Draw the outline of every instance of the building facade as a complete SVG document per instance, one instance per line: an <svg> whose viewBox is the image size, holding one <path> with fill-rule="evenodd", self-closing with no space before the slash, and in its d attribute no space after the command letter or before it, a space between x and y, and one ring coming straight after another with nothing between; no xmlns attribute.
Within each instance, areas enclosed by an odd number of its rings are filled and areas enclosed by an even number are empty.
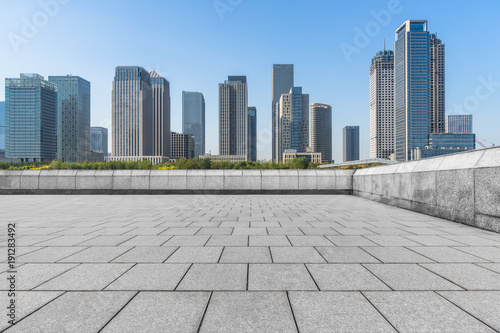
<svg viewBox="0 0 500 333"><path fill-rule="evenodd" d="M412 159L416 160L438 156L473 150L475 149L476 138L475 134L456 134L442 133L434 134L430 134L429 146L425 147L419 147L414 150Z"/></svg>
<svg viewBox="0 0 500 333"><path fill-rule="evenodd" d="M47 80L57 86L57 159L66 162L80 162L88 160L90 149L90 130L91 100L91 84L86 80L78 76L66 75L68 76L49 76Z"/></svg>
<svg viewBox="0 0 500 333"><path fill-rule="evenodd" d="M7 78L5 81L5 127L6 131L5 136L5 152L6 158L19 159L24 162L39 161L51 161L55 159L57 155L57 128L56 124L57 100L57 88L55 84L44 80L44 77L37 74L21 74L19 78Z"/></svg>
<svg viewBox="0 0 500 333"><path fill-rule="evenodd" d="M284 151L292 149L297 151L299 153L306 152L307 148L309 145L309 95L302 93L302 87L294 87L286 94L282 94L280 99L279 108L280 114L278 124L278 162L282 161Z"/></svg>
<svg viewBox="0 0 500 333"><path fill-rule="evenodd" d="M346 126L343 130L343 162L355 161L359 160L359 126Z"/></svg>
<svg viewBox="0 0 500 333"><path fill-rule="evenodd" d="M272 157L273 161L279 160L277 153L278 148L279 126L279 114L280 116L279 105L281 95L289 93L294 85L294 64L274 64L272 74Z"/></svg>
<svg viewBox="0 0 500 333"><path fill-rule="evenodd" d="M108 129L103 127L91 127L91 133L90 150L94 152L98 152L103 154L103 156L108 156Z"/></svg>
<svg viewBox="0 0 500 333"><path fill-rule="evenodd" d="M171 132L171 154L170 159L178 159L182 158L186 159L195 158L195 143L194 136L190 134L186 134Z"/></svg>
<svg viewBox="0 0 500 333"><path fill-rule="evenodd" d="M436 34L430 34L430 51L431 89L431 133L445 133L445 46L440 39L438 39Z"/></svg>
<svg viewBox="0 0 500 333"><path fill-rule="evenodd" d="M473 117L471 113L467 115L450 115L446 116L445 126L446 128L446 133L473 133Z"/></svg>
<svg viewBox="0 0 500 333"><path fill-rule="evenodd" d="M323 163L331 163L332 159L332 108L330 105L314 103L311 106L311 148L314 153L321 153Z"/></svg>
<svg viewBox="0 0 500 333"><path fill-rule="evenodd" d="M195 157L205 154L205 100L203 94L198 92L192 92L182 91L182 115L183 123L182 127L183 133L193 135L195 142Z"/></svg>
<svg viewBox="0 0 500 333"><path fill-rule="evenodd" d="M256 107L249 107L248 110L248 138L249 156L249 160L252 161L257 161L257 111Z"/></svg>
<svg viewBox="0 0 500 333"><path fill-rule="evenodd" d="M170 122L171 112L170 85L168 81L153 70L150 74L150 81L152 92L152 124L153 128L152 132L153 136L152 141L152 152L153 156L170 156L170 145L171 141L170 139L171 127Z"/></svg>
<svg viewBox="0 0 500 333"><path fill-rule="evenodd" d="M370 69L370 158L377 158L388 159L391 154L394 153L394 52L384 48L384 51L379 51L373 59Z"/></svg>
<svg viewBox="0 0 500 333"><path fill-rule="evenodd" d="M408 20L396 30L396 36L394 56L395 62L394 74L395 80L394 102L395 106L395 146L396 160L401 161L411 160L411 153L415 148L427 146L431 129L431 100L430 35L427 29L427 20Z"/></svg>
<svg viewBox="0 0 500 333"><path fill-rule="evenodd" d="M283 162L287 162L291 161L296 158L298 158L305 157L309 162L314 163L322 163L322 153L320 152L298 152L294 149L289 149L291 150L285 150L283 154Z"/></svg>
<svg viewBox="0 0 500 333"><path fill-rule="evenodd" d="M245 155L249 160L248 137L248 94L247 81L245 76L229 76L227 80L223 83L219 84L219 155Z"/></svg>
<svg viewBox="0 0 500 333"><path fill-rule="evenodd" d="M5 103L4 101L0 101L0 158L6 157L5 156Z"/></svg>

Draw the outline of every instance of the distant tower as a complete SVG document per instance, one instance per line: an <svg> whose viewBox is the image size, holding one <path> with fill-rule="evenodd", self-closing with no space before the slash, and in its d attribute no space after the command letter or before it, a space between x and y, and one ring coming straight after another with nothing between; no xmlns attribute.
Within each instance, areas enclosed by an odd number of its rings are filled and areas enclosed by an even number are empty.
<svg viewBox="0 0 500 333"><path fill-rule="evenodd" d="M78 76L66 75L68 76L49 76L48 80L57 86L57 159L67 162L87 161L90 150L90 130L91 100L91 83Z"/></svg>
<svg viewBox="0 0 500 333"><path fill-rule="evenodd" d="M257 111L256 107L249 107L248 110L248 138L249 156L249 160L252 161L257 161Z"/></svg>
<svg viewBox="0 0 500 333"><path fill-rule="evenodd" d="M355 161L359 160L359 126L346 126L343 130L343 158L344 162Z"/></svg>
<svg viewBox="0 0 500 333"><path fill-rule="evenodd" d="M229 76L227 80L223 83L219 84L219 155L245 155L249 160L248 137L248 92L246 76Z"/></svg>
<svg viewBox="0 0 500 333"><path fill-rule="evenodd" d="M1 101L3 102L0 102L0 158L5 157L5 102Z"/></svg>
<svg viewBox="0 0 500 333"><path fill-rule="evenodd" d="M445 133L445 46L440 39L438 39L436 34L430 34L430 58L431 62L430 66L431 74L431 133Z"/></svg>
<svg viewBox="0 0 500 333"><path fill-rule="evenodd" d="M152 112L153 117L152 122L153 127L152 152L153 156L159 156L170 157L170 146L171 142L170 137L170 118L171 114L170 85L168 81L153 70L150 74L150 81L152 92Z"/></svg>
<svg viewBox="0 0 500 333"><path fill-rule="evenodd" d="M394 55L393 51L385 50L385 39L384 41L384 50L377 53L372 62L370 69L370 158L379 158L388 159L390 154L394 153Z"/></svg>
<svg viewBox="0 0 500 333"><path fill-rule="evenodd" d="M283 153L287 150L295 150L298 152L306 152L309 145L309 94L302 94L302 87L293 87L288 94L282 94L280 99L279 108L280 112L278 126L278 148L277 152L278 162L283 160Z"/></svg>
<svg viewBox="0 0 500 333"><path fill-rule="evenodd" d="M311 146L313 153L322 153L322 163L332 162L332 108L330 105L314 103L316 104L311 104Z"/></svg>
<svg viewBox="0 0 500 333"><path fill-rule="evenodd" d="M273 95L272 104L272 157L273 161L277 161L278 137L279 135L278 122L280 111L278 110L279 106L280 99L282 94L287 94L294 85L294 64L273 64L272 81L272 97ZM279 157L280 159L283 157Z"/></svg>
<svg viewBox="0 0 500 333"><path fill-rule="evenodd" d="M102 152L104 156L108 156L109 155L108 148L108 130L107 128L99 127L91 127L91 139L90 150L96 152Z"/></svg>
<svg viewBox="0 0 500 333"><path fill-rule="evenodd" d="M6 144L5 154L6 158L20 159L25 162L40 161L51 161L55 159L57 154L57 125L56 121L57 105L57 89L56 85L45 80L43 76L36 74L21 74L19 78L7 78L5 81L5 126L6 132L5 136Z"/></svg>
<svg viewBox="0 0 500 333"><path fill-rule="evenodd" d="M182 91L182 103L183 133L193 135L195 144L195 157L206 154L205 147L205 100L203 94L198 92L192 92Z"/></svg>
<svg viewBox="0 0 500 333"><path fill-rule="evenodd" d="M466 133L469 134L473 133L473 118L472 113L468 115L450 115L446 116L446 133L455 134L462 134Z"/></svg>

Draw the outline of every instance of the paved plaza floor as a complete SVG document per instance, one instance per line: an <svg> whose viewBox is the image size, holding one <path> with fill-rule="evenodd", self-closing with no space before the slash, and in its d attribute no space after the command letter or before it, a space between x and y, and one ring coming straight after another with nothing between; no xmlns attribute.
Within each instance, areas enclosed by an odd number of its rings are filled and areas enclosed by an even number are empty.
<svg viewBox="0 0 500 333"><path fill-rule="evenodd" d="M463 332L470 333L500 331L500 234L490 232L351 196L269 195L227 196L203 195L169 196L0 196L0 218L3 231L0 235L3 245L1 284L2 297L0 330L8 332L120 332ZM7 262L7 225L10 221L16 223L17 264L16 287L16 326L9 327L7 316L9 277Z"/></svg>

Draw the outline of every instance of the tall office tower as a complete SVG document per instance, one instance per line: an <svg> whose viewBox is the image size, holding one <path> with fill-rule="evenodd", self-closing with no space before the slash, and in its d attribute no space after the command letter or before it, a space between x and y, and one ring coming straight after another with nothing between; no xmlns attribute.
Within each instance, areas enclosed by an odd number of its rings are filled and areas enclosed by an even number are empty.
<svg viewBox="0 0 500 333"><path fill-rule="evenodd" d="M427 29L427 20L412 20L407 21L396 30L395 53L395 67L394 71L395 79L395 146L396 160L401 161L411 160L411 152L418 147L424 147L428 145L431 131L431 106L430 35Z"/></svg>
<svg viewBox="0 0 500 333"><path fill-rule="evenodd" d="M49 76L47 80L57 86L57 159L67 162L87 161L90 150L90 132L91 86L89 82L78 76L66 75L68 76Z"/></svg>
<svg viewBox="0 0 500 333"><path fill-rule="evenodd" d="M153 70L150 74L150 80L152 92L152 100L153 116L152 120L153 126L152 132L153 136L152 143L152 152L153 156L162 156L166 157L170 156L170 127L171 106L170 93L170 86L168 81Z"/></svg>
<svg viewBox="0 0 500 333"><path fill-rule="evenodd" d="M440 39L438 39L436 34L430 34L430 59L431 81L431 133L445 133L445 46Z"/></svg>
<svg viewBox="0 0 500 333"><path fill-rule="evenodd" d="M272 158L275 162L278 158L277 153L278 145L279 129L278 127L280 111L278 110L279 106L280 99L282 94L288 94L294 85L294 64L273 64L272 81L272 97L273 95L272 104ZM283 157L279 157L280 159Z"/></svg>
<svg viewBox="0 0 500 333"><path fill-rule="evenodd" d="M249 160L252 161L257 161L257 111L256 107L249 107L248 110L248 138L249 156Z"/></svg>
<svg viewBox="0 0 500 333"><path fill-rule="evenodd" d="M113 82L112 97L112 160L141 160L152 156L153 152L153 97L150 78L150 74L144 68L133 66L121 66L115 68L115 78Z"/></svg>
<svg viewBox="0 0 500 333"><path fill-rule="evenodd" d="M457 134L466 133L473 133L473 118L472 113L468 115L450 115L446 116L446 133L453 133Z"/></svg>
<svg viewBox="0 0 500 333"><path fill-rule="evenodd" d="M322 153L322 162L326 163L332 161L332 108L330 105L322 104L311 104L311 146L313 153Z"/></svg>
<svg viewBox="0 0 500 333"><path fill-rule="evenodd" d="M385 50L385 41L384 43L384 50L377 52L376 56L372 59L372 63L370 69L370 158L379 158L388 159L391 154L394 153L394 52L389 50Z"/></svg>
<svg viewBox="0 0 500 333"><path fill-rule="evenodd" d="M56 114L57 110L57 89L56 85L45 80L42 75L34 74L21 74L19 78L5 79L6 117L5 123L6 129L6 157L20 159L23 161L50 161L56 158L57 146Z"/></svg>
<svg viewBox="0 0 500 333"><path fill-rule="evenodd" d="M191 134L194 136L195 146L195 157L197 157L205 154L205 100L203 94L198 92L190 92L182 91L182 103L183 133L187 134Z"/></svg>
<svg viewBox="0 0 500 333"><path fill-rule="evenodd" d="M5 102L1 100L0 105L0 158L1 158L5 157Z"/></svg>
<svg viewBox="0 0 500 333"><path fill-rule="evenodd" d="M355 161L359 160L359 126L346 126L343 130L343 158L344 162Z"/></svg>
<svg viewBox="0 0 500 333"><path fill-rule="evenodd" d="M288 94L282 94L280 99L279 108L280 113L278 122L279 134L277 139L278 143L277 155L278 161L283 161L283 153L287 150L296 150L297 153L301 153L306 152L309 145L309 94L302 94L302 87L292 87Z"/></svg>
<svg viewBox="0 0 500 333"><path fill-rule="evenodd" d="M186 159L195 158L195 143L194 136L190 134L185 134L181 133L171 132L171 154L170 159L177 159L184 158Z"/></svg>
<svg viewBox="0 0 500 333"><path fill-rule="evenodd" d="M104 156L108 156L108 129L103 127L91 127L91 135L90 150L95 152L99 152L103 153Z"/></svg>
<svg viewBox="0 0 500 333"><path fill-rule="evenodd" d="M246 76L229 76L225 83L219 84L219 155L242 155L247 156L247 160L249 159L248 138L248 93Z"/></svg>

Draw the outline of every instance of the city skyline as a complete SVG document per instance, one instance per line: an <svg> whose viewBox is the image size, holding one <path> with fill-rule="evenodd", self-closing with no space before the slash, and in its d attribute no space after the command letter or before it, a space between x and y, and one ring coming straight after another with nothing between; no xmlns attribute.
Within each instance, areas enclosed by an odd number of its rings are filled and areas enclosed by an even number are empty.
<svg viewBox="0 0 500 333"><path fill-rule="evenodd" d="M276 18L276 22L256 26L253 16L258 14L265 18L278 4L261 2L240 4L224 14L224 21L220 19L211 2L193 6L173 1L159 6L157 15L173 19L167 25L171 28L181 22L174 17L188 12L201 22L192 29L176 29L176 34L164 33L170 47L154 51L146 45L159 33L155 33L132 47L116 44L115 50L98 53L99 61L74 54L69 47L56 53L44 52L58 59L54 61L44 56L37 58L33 56L56 47L69 32L61 28L68 22L80 20L79 12L88 13L91 5L72 2L61 6L59 13L26 44L21 44L17 53L7 38L2 42L6 53L0 56L4 63L10 64L0 70L0 77L17 77L20 72L37 72L43 75L63 75L70 73L84 77L92 83L92 126L103 126L111 130L110 86L116 65L142 65L149 71L155 70L172 83L172 130L182 132L181 90L199 91L205 95L207 106L207 129L217 129L217 84L222 76L232 73L246 74L249 81L249 105L255 105L259 111L258 126L258 159L271 159L270 142L272 121L271 114L271 72L273 63L295 64L295 80L311 94L310 101L331 104L336 111L333 116L333 159L341 160L342 127L348 124L360 125L361 158L369 157L369 86L367 68L374 54L380 50L385 38L388 49L392 49L394 32L401 23L408 19L428 19L430 31L435 32L447 45L448 60L446 66L446 114L473 113L475 118L475 133L491 142L500 141L494 126L499 116L496 111L500 100L498 81L500 71L495 67L493 57L498 46L493 43L479 45L474 62L468 57L465 47L479 40L494 40L493 27L488 17L500 6L494 1L485 1L481 10L468 3L463 3L460 10L446 6L425 1L418 2L400 1L388 19L360 45L355 28L363 31L371 21L378 22L371 13L390 10L387 1L361 2L350 4L309 4L300 7L304 14L313 13L329 19L314 28L301 23L292 29L299 45L310 45L321 42L327 48L318 53L274 49L267 55L254 52L272 44L284 29L283 18ZM134 12L150 12L150 5L143 9L131 4L120 6L120 15L112 12L113 2L102 4L102 15L125 30L117 36L117 42L124 41L128 31L145 31L137 23L127 27L123 18ZM11 32L21 34L23 16L29 18L42 8L33 0L24 6L9 4L2 25L5 34ZM88 48L96 52L109 49L103 41L114 41L103 28L103 35L84 42ZM218 152L217 137L207 132L206 151ZM351 55L349 63L341 47L342 43L355 46L358 52ZM241 33L246 36L229 47L228 38ZM460 19L487 24L461 26L456 24ZM243 46L251 51L237 57L236 49ZM298 7L285 9L288 15L299 15ZM192 40L185 39L199 32L200 26L207 27L199 36ZM250 26L255 37L247 37L245 25ZM329 34L341 26L345 28L340 33ZM192 52L201 46L206 52ZM102 27L98 20L92 30ZM0 100L4 100L3 90L0 86ZM476 88L480 88L480 95L476 96ZM80 32L73 31L77 40Z"/></svg>

